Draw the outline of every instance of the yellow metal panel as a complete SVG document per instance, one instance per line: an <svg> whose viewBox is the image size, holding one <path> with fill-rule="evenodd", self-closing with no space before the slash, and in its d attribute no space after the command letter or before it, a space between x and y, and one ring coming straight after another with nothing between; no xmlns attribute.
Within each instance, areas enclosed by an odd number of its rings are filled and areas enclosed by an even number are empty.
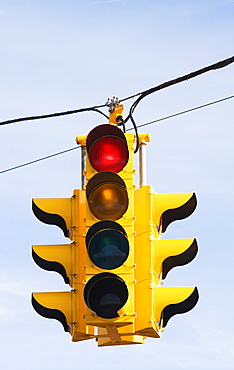
<svg viewBox="0 0 234 370"><path fill-rule="evenodd" d="M194 238L190 238L188 239L172 239L166 240L168 239L162 240L156 240L155 242L156 256L157 261L156 264L156 268L159 272L160 266L165 259L169 256L175 256L183 253L191 246L194 241Z"/></svg>
<svg viewBox="0 0 234 370"><path fill-rule="evenodd" d="M73 286L74 288L74 284L83 284L85 277L84 267L85 265L85 255L86 253L85 242L85 193L83 190L74 190L72 201L72 215L73 227L71 233L71 237L74 243L73 256L73 278L72 276Z"/></svg>
<svg viewBox="0 0 234 370"><path fill-rule="evenodd" d="M192 198L192 203L184 211L179 210L179 217L183 218L188 216L196 203L193 193L173 194L156 194L151 186L145 186L135 191L135 215L136 219L135 224L135 260L136 266L135 277L136 281L135 290L135 333L149 337L160 338L162 329L173 315L186 312L193 308L197 301L198 297L197 289L195 287L175 288L165 288L160 286L162 279L171 268L188 263L194 258L197 252L197 245L195 239L164 240L160 240L160 235L161 229L159 226L161 222L161 216L169 207L177 209ZM174 213L170 220L173 221Z"/></svg>
<svg viewBox="0 0 234 370"><path fill-rule="evenodd" d="M62 263L66 267L67 271L71 272L71 266L70 268L71 262L71 254L72 244L60 244L58 245L33 245L32 247L35 252L36 253L42 258L49 261L54 261Z"/></svg>
<svg viewBox="0 0 234 370"><path fill-rule="evenodd" d="M137 344L143 344L144 342L144 336L134 335L134 327L133 325L134 324L122 327L118 327L117 330L120 338L119 342L118 340L114 341L108 336L108 329L99 327L98 330L98 345L99 347L106 346L120 345Z"/></svg>
<svg viewBox="0 0 234 370"><path fill-rule="evenodd" d="M73 296L74 308L72 312L73 313L72 318L72 325L70 329L70 333L72 337L72 341L74 342L81 341L94 338L94 328L95 327L86 325L85 320L84 309L85 311L85 306L83 298L83 286L79 284L75 285L75 290Z"/></svg>
<svg viewBox="0 0 234 370"><path fill-rule="evenodd" d="M32 303L36 311L44 317L57 319L63 326L65 331L69 331L73 341L79 341L93 338L93 334L94 330L93 326L87 326L85 322L85 304L83 298L83 291L85 276L84 268L85 264L85 232L86 228L85 223L85 192L81 190L74 190L73 197L66 199L34 199L33 204L35 215L43 222L61 227L65 236L69 236L73 242L72 244L46 246L33 246L34 255L40 267L50 270L54 270L60 273L64 277L70 277L70 284L75 290L71 292L51 293L33 293Z"/></svg>
<svg viewBox="0 0 234 370"><path fill-rule="evenodd" d="M36 245L32 246L33 254L34 261L38 264L38 266L46 270L50 271L54 271L60 273L63 277L66 283L69 283L69 280L73 272L72 270L73 266L72 259L72 250L75 246L72 244L64 244L60 245Z"/></svg>
<svg viewBox="0 0 234 370"><path fill-rule="evenodd" d="M60 227L63 231L64 234L67 238L69 235L69 231L72 226L71 211L71 198L45 198L47 199L40 198L37 199L33 199L32 204L33 211L36 217L42 222Z"/></svg>
<svg viewBox="0 0 234 370"><path fill-rule="evenodd" d="M158 237L158 230L154 221L155 217L154 198L155 192L151 186L147 185L135 190L134 194L135 214L135 231L137 236L143 233L148 233L154 237Z"/></svg>
<svg viewBox="0 0 234 370"><path fill-rule="evenodd" d="M198 250L196 241L193 237L193 239L182 239L160 240L155 240L154 253L154 269L156 270L160 277L164 279L169 271L174 267L184 265L192 261L196 255Z"/></svg>
<svg viewBox="0 0 234 370"><path fill-rule="evenodd" d="M154 216L153 220L157 228L160 232L164 232L169 224L174 221L186 218L192 214L197 205L195 193L178 193L164 194L160 194L154 193Z"/></svg>
<svg viewBox="0 0 234 370"><path fill-rule="evenodd" d="M46 318L55 319L61 322L63 326L65 331L69 331L69 327L71 326L72 320L72 292L49 292L45 293L32 293L32 302L33 306L37 313Z"/></svg>
<svg viewBox="0 0 234 370"><path fill-rule="evenodd" d="M188 298L192 293L194 291L194 287L158 287L160 288L156 288L155 295L155 299L156 317L157 321L159 321L162 310L169 304L176 304L181 302Z"/></svg>
<svg viewBox="0 0 234 370"><path fill-rule="evenodd" d="M70 332L72 336L72 341L79 341L93 338L94 328L86 325L85 320L85 312L86 306L83 297L83 293L85 277L85 257L86 253L85 238L86 225L85 224L85 211L86 207L85 203L86 199L85 195L85 191L81 190L74 190L72 201L72 218L73 226L71 234L72 239L74 243L73 254L72 258L73 264L73 272L71 280L72 282L71 284L75 291L74 298L74 318L72 327Z"/></svg>
<svg viewBox="0 0 234 370"><path fill-rule="evenodd" d="M154 317L157 323L158 322L160 326L165 327L168 321L173 315L178 314L185 313L189 311L196 305L198 298L198 292L196 287L156 287L154 293Z"/></svg>
<svg viewBox="0 0 234 370"><path fill-rule="evenodd" d="M157 231L152 221L153 219L153 207L152 209L153 200L152 196L153 194L153 190L151 186L145 186L134 191L135 207L135 236L134 240L135 246L135 263L136 265L135 278L137 282L144 280L154 279L158 280L158 274L161 272L155 270L156 259L155 258L155 241L159 236Z"/></svg>
<svg viewBox="0 0 234 370"><path fill-rule="evenodd" d="M153 223L153 188L150 186L144 186L134 192L135 202L135 218L136 216L135 225L135 262L136 266L135 275L136 282L135 287L135 332L140 335L157 338L160 337L160 331L154 319L154 313L152 287L152 281L159 283L158 272L154 270L155 263L154 258L155 256L154 251L155 241L158 236L158 232Z"/></svg>
<svg viewBox="0 0 234 370"><path fill-rule="evenodd" d="M161 334L161 331L155 319L154 300L154 285L150 279L145 279L145 280L137 282L135 288L135 308L136 312L135 325L135 330L136 334L143 335L149 337L159 338Z"/></svg>

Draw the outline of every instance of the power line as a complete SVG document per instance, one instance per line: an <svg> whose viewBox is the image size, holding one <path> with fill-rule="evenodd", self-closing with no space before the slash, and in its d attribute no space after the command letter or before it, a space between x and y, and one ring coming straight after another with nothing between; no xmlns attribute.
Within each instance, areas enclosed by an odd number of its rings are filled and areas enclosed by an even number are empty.
<svg viewBox="0 0 234 370"><path fill-rule="evenodd" d="M96 106L90 107L77 109L75 110L71 110L67 111L59 112L48 114L33 116L24 117L8 120L0 122L0 126L3 125L25 121L43 119L57 117L67 115L84 112L90 111L94 111L99 113L106 117L108 119L110 118L97 108L101 108L106 106L106 104L103 105Z"/></svg>
<svg viewBox="0 0 234 370"><path fill-rule="evenodd" d="M1 174L17 169L28 165L33 164L37 162L45 160L59 155L64 154L68 152L72 151L79 148L81 146L77 146L60 152L54 153L54 154L43 157L29 162L27 162L23 164L0 171L0 175Z"/></svg>
<svg viewBox="0 0 234 370"><path fill-rule="evenodd" d="M121 102L134 98L138 96L140 97L132 104L135 106L138 104L141 99L148 95L152 93L181 82L186 81L199 75L207 72L213 70L225 67L230 64L234 62L234 56L233 56L229 58L208 66L185 75L179 77L168 81L156 86L151 88L127 97L128 98L121 99Z"/></svg>
<svg viewBox="0 0 234 370"><path fill-rule="evenodd" d="M222 68L234 62L234 56L230 58L229 58L208 66L190 73L179 77L175 79L165 82L164 83L149 89L137 94L139 97L134 101L129 110L129 113L125 120L125 123L130 119L135 130L136 134L136 147L134 151L135 154L138 150L139 146L139 138L136 123L134 119L133 114L137 106L141 100L150 94L163 89L170 86L186 81L199 75L207 72L213 70L217 69Z"/></svg>
<svg viewBox="0 0 234 370"><path fill-rule="evenodd" d="M171 118L187 113L203 108L211 105L216 104L220 102L222 102L229 99L234 98L234 95L224 98L208 103L186 110L176 113L151 121L137 126L137 128L143 127L151 124L155 123Z"/></svg>
<svg viewBox="0 0 234 370"><path fill-rule="evenodd" d="M181 115L187 113L206 107L215 104L234 98L234 95L232 95L227 97L211 102L186 110L167 116L148 122L137 126L137 128L138 128L149 125L155 123ZM41 161L69 152L79 148L81 146L77 146L54 154L44 157L19 165L0 171L0 175L1 174L23 167ZM132 129L128 129L127 131L131 130Z"/></svg>
<svg viewBox="0 0 234 370"><path fill-rule="evenodd" d="M140 101L142 99L148 95L155 92L178 83L185 81L212 70L214 70L225 67L230 64L234 62L234 56L229 58L195 71L172 80L168 81L156 86L135 94L119 100L122 102L139 96L137 100L133 103L129 110L129 114L125 120L125 123L129 118L132 122L136 130L135 122L133 118L133 113L136 107ZM103 115L108 119L109 118L103 112L98 109L100 108L107 107L108 103L91 107L83 108L78 109L41 115L24 117L8 120L0 122L0 126L3 125L25 121L43 119L57 117L67 115L75 114L88 111L95 111Z"/></svg>

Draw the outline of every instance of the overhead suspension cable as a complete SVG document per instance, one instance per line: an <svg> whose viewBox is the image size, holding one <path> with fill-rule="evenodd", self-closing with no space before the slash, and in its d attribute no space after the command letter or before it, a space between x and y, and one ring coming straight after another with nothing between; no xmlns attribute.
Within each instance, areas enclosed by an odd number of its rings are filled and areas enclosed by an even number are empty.
<svg viewBox="0 0 234 370"><path fill-rule="evenodd" d="M97 106L90 107L77 109L75 110L71 110L67 111L59 112L48 114L33 116L24 117L8 120L0 122L0 126L3 125L21 122L24 121L43 119L57 117L61 116L74 114L84 112L90 111L94 111L99 113L106 117L108 119L110 118L104 113L97 108L107 107L106 106L106 104Z"/></svg>
<svg viewBox="0 0 234 370"><path fill-rule="evenodd" d="M137 132L137 127L135 121L133 117L133 113L135 109L139 103L142 99L150 94L163 89L170 86L177 84L181 82L186 81L199 75L207 72L213 70L217 69L222 68L234 62L234 56L230 58L229 58L208 66L190 73L171 80L154 87L146 90L142 92L120 100L122 102L131 98L133 98L139 95L139 97L134 101L129 110L129 113L125 120L125 123L130 119L134 127L136 134L137 140L137 144L134 152L138 152L137 151L139 147L139 140Z"/></svg>
<svg viewBox="0 0 234 370"><path fill-rule="evenodd" d="M137 100L134 102L130 108L128 117L125 119L125 123L130 118L134 126L135 122L133 118L133 113L136 107L140 101L146 96L150 94L183 81L188 80L206 72L217 69L222 68L234 62L234 56L216 63L198 70L177 78L163 83L159 85L143 91L127 97L119 100L122 102L139 96ZM99 110L99 108L103 108L109 106L106 102L105 104L84 108L48 114L24 117L13 119L8 120L0 122L0 126L2 125L14 123L31 120L35 120L56 117L90 111L95 111L103 115L108 119L109 117Z"/></svg>
<svg viewBox="0 0 234 370"><path fill-rule="evenodd" d="M140 128L151 124L160 122L161 121L175 117L183 114L187 113L203 108L207 107L211 105L219 103L229 99L234 98L234 95L232 95L225 98L220 99L212 102L208 103L195 107L189 109L176 113L166 116L163 117L149 122L138 125L137 128ZM131 130L130 128L129 130Z"/></svg>
<svg viewBox="0 0 234 370"><path fill-rule="evenodd" d="M215 104L222 102L229 99L234 98L234 95L232 95L209 103L203 104L203 105L192 108L167 116L139 125L136 127L138 128L149 125L155 123L181 115L187 113L206 107ZM79 148L81 146L77 146L72 148L43 157L23 164L19 165L0 171L0 175L1 174L23 167L41 161L69 152ZM125 131L133 130L130 128Z"/></svg>
<svg viewBox="0 0 234 370"><path fill-rule="evenodd" d="M33 164L37 162L45 160L59 155L64 154L68 152L72 151L79 148L81 146L77 146L66 150L49 155L32 161L24 163L25 164L18 165L4 170L0 171L0 175L1 174L17 169L28 165Z"/></svg>
<svg viewBox="0 0 234 370"><path fill-rule="evenodd" d="M234 56L233 56L229 58L208 66L185 75L179 77L168 81L154 87L135 94L119 100L122 102L131 99L132 99L140 95L139 100L140 100L144 97L154 92L170 86L190 79L207 72L213 70L217 69L222 68L234 62Z"/></svg>

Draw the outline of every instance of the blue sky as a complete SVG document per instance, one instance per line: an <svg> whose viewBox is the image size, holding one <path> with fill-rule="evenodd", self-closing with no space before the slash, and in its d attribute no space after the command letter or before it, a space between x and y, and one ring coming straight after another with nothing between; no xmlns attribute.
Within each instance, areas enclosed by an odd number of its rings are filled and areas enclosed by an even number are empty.
<svg viewBox="0 0 234 370"><path fill-rule="evenodd" d="M234 205L233 146L233 99L141 128L138 132L151 134L152 140L147 147L147 167L148 183L158 192L197 192L198 208L188 219L171 224L163 239L197 237L200 252L193 262L183 267L172 270L165 281L164 286L199 286L200 300L191 312L171 319L161 339L147 339L144 345L98 349L94 340L73 344L58 322L44 319L35 313L30 303L31 291L67 291L59 275L41 270L31 259L31 244L57 244L66 242L59 229L41 223L32 215L31 202L32 197L70 197L74 188L80 188L80 149L45 161L2 174L0 180L1 255L0 264L0 349L2 368L29 370L76 368L99 369L157 368L161 370L200 369L231 369L234 360L233 319L233 209ZM0 120L80 108L105 103L108 97L116 96L123 98L166 81L232 56L234 41L234 0L185 1L152 1L148 0L98 1L24 1L2 0L0 4L1 91L0 108ZM105 122L101 115L92 112L69 116L0 126L0 171L75 146L75 136L87 134L92 127ZM234 64L225 68L211 72L153 94L142 100L135 112L136 123L140 124L232 95L234 83ZM125 107L127 112L132 101L127 101Z"/></svg>

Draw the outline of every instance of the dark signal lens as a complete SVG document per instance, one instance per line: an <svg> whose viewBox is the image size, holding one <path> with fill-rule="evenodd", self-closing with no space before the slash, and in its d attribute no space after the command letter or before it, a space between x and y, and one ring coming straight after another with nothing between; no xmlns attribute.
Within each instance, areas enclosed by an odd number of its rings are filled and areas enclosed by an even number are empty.
<svg viewBox="0 0 234 370"><path fill-rule="evenodd" d="M119 316L118 311L123 307L126 302L128 298L128 290L124 280L117 275L110 273L101 273L92 277L87 283L84 289L84 298L86 305L100 317L107 319L111 319L115 318Z"/></svg>
<svg viewBox="0 0 234 370"><path fill-rule="evenodd" d="M121 171L126 165L128 161L128 149L126 143L120 139L115 137L103 137L94 143L90 150L89 155L90 161L95 170L99 172L104 171L111 171L116 173Z"/></svg>
<svg viewBox="0 0 234 370"><path fill-rule="evenodd" d="M124 234L116 230L102 230L95 234L88 245L88 249L89 255L93 263L97 266L103 269L107 269L109 270L117 268L121 266L126 260L128 256L129 252L129 245L128 240Z"/></svg>

